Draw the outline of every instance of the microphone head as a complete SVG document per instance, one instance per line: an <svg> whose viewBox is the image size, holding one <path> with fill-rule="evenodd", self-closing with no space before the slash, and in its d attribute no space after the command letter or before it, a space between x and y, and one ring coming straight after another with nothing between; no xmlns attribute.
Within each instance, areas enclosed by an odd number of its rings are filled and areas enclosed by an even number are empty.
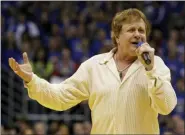
<svg viewBox="0 0 185 135"><path fill-rule="evenodd" d="M145 42L139 42L137 45L137 47L139 47Z"/></svg>

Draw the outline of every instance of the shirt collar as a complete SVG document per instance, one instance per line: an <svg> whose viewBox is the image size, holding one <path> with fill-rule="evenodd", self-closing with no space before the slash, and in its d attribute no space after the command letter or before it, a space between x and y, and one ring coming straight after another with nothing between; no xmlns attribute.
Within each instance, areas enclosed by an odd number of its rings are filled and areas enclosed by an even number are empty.
<svg viewBox="0 0 185 135"><path fill-rule="evenodd" d="M99 61L99 64L103 65L104 64L108 63L111 59L117 50L117 47L114 48L110 51L107 53L106 54L104 58ZM141 66L142 65L137 58L134 62L136 64Z"/></svg>
<svg viewBox="0 0 185 135"><path fill-rule="evenodd" d="M106 53L105 57L99 61L100 64L103 65L101 64L106 64L108 61L109 63L109 61L113 56L114 54L117 50L116 46L115 48L113 48L110 52Z"/></svg>

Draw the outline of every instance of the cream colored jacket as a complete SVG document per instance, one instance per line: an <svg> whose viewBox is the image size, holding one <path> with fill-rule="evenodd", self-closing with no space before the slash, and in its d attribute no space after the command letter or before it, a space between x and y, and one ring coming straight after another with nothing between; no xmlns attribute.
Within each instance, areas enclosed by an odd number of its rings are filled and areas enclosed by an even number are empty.
<svg viewBox="0 0 185 135"><path fill-rule="evenodd" d="M167 115L172 111L177 103L176 95L170 83L170 71L159 56L155 56L154 61L154 69L150 71L146 71L143 65L137 60L130 66L123 80L121 82L113 57L113 50L108 53L97 55L82 63L81 65L74 75L59 84L51 84L34 74L32 80L27 85L29 97L35 100L45 107L55 110L63 111L72 107L84 100L88 100L89 106L91 110L92 120L92 127L91 134L159 134L158 114Z"/></svg>

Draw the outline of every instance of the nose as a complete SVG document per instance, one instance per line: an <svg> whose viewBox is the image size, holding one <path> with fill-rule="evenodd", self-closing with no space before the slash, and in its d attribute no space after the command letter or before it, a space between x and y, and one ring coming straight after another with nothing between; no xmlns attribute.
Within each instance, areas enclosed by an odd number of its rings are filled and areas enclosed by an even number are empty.
<svg viewBox="0 0 185 135"><path fill-rule="evenodd" d="M141 37L140 34L138 30L137 29L134 33L134 37L138 39L142 38Z"/></svg>

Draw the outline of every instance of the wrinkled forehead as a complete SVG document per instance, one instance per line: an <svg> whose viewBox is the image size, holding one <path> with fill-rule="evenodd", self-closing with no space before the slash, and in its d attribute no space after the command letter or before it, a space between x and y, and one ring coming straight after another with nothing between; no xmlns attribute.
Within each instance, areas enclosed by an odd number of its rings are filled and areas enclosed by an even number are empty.
<svg viewBox="0 0 185 135"><path fill-rule="evenodd" d="M141 16L137 14L135 15L128 15L127 17L123 18L124 22L128 23L135 22L143 20Z"/></svg>
<svg viewBox="0 0 185 135"><path fill-rule="evenodd" d="M127 20L122 23L122 28L126 27L130 27L135 26L140 27L144 29L146 29L146 25L142 18L137 18L139 19L134 18L134 19Z"/></svg>
<svg viewBox="0 0 185 135"><path fill-rule="evenodd" d="M132 14L122 15L122 13L121 13L117 15L115 19L115 23L116 21L118 26L123 26L125 24L130 24L138 22L143 22L146 28L146 25L141 15L139 14Z"/></svg>
<svg viewBox="0 0 185 135"><path fill-rule="evenodd" d="M124 12L117 14L115 18L115 21L118 22L127 22L128 23L140 20L141 18L142 20L142 18L141 14L137 13L122 13Z"/></svg>

